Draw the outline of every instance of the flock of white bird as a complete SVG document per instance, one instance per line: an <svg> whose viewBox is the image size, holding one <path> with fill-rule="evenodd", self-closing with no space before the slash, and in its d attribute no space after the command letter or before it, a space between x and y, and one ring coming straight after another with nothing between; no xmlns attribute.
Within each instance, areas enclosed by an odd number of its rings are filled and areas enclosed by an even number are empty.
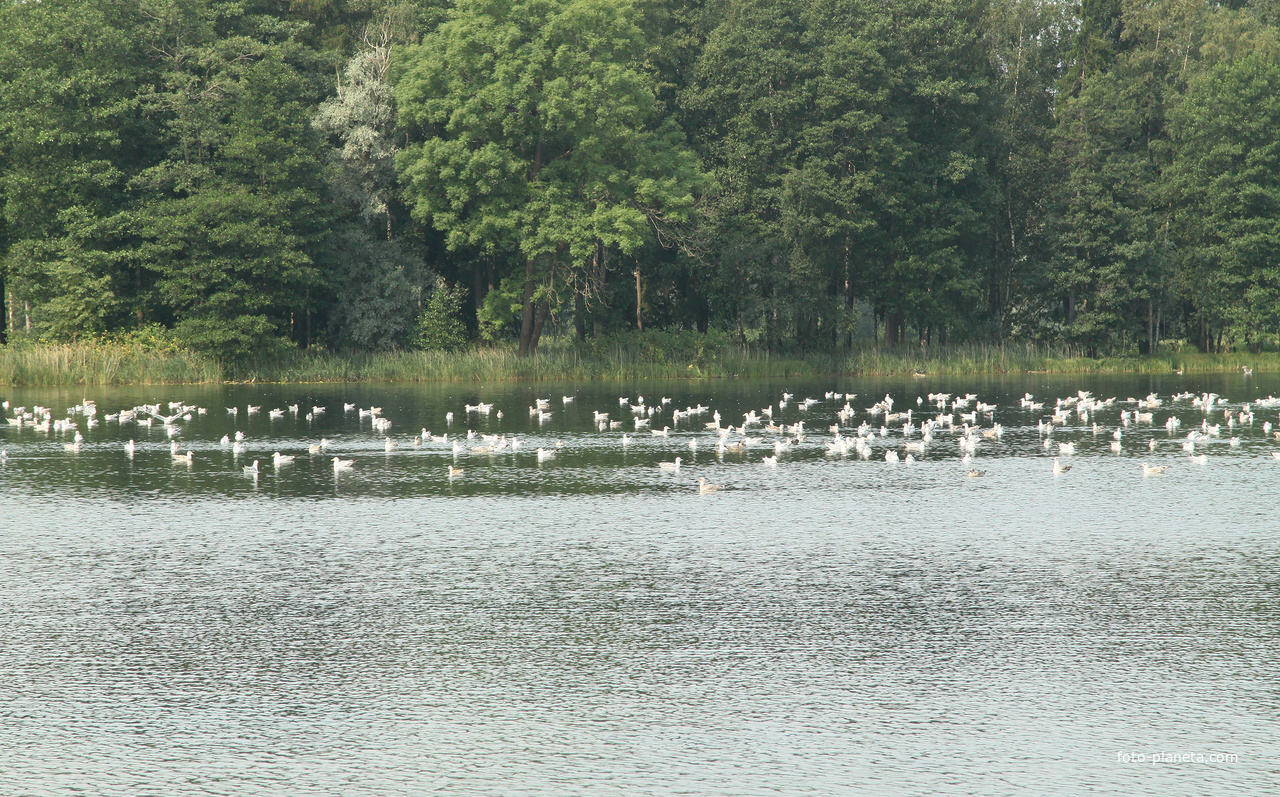
<svg viewBox="0 0 1280 797"><path fill-rule="evenodd" d="M667 440L678 438L695 455L703 445L717 455L761 453L760 464L776 468L793 448L821 445L826 456L871 459L877 446L885 462L911 464L948 440L967 465L984 445L1001 440L1006 429L994 419L998 407L970 394L933 393L915 398L914 406L896 408L891 394L863 409L853 407L857 394L829 390L823 397L798 400L789 392L767 407L743 413L740 424L726 423L720 412L703 405L675 408L668 397L648 404L643 397L620 397L617 412L592 411L592 422L600 433L623 430L618 443L630 447L638 435ZM1017 411L1036 418L1036 430L1046 452L1053 454L1051 472L1057 477L1073 469L1063 461L1076 453L1076 441L1055 438L1061 428L1110 438L1110 450L1119 454L1131 427L1157 427L1157 414L1169 412L1161 423L1191 463L1204 465L1208 458L1203 449L1223 439L1231 448L1240 445L1239 430L1255 427L1256 415L1280 409L1280 399L1274 396L1234 405L1215 393L1097 399L1085 390L1046 402L1026 393ZM67 452L77 453L86 444L80 426L90 429L104 423L153 429L158 423L168 436L173 464L192 467L196 455L178 442L184 427L209 409L177 402L138 406L99 416L96 403L87 399L57 419L48 407L11 407L7 401L0 403L7 425L58 436ZM363 408L346 402L343 412L369 424L372 435L381 436L386 453L401 447L437 446L457 457L519 451L525 442L514 435L476 433L434 435L426 429L406 440L392 438L392 424L378 407ZM829 402L828 408L842 401L833 422L815 434L804 421L813 406ZM303 409L296 404L267 411L269 419L300 418L313 422L327 411L322 405ZM249 452L244 431L222 437L218 443L238 460ZM539 426L553 420L552 399L538 397L529 408L529 416ZM467 419L504 418L493 404L464 405L462 412ZM1199 410L1201 423L1182 436L1182 419L1174 410ZM539 464L554 459L565 444L557 439L551 447L535 449ZM276 470L294 463L298 455L274 451L270 461ZM678 474L685 462L683 455L657 464L660 471ZM355 469L355 460L331 456L334 474ZM331 443L325 437L307 447L309 456L325 455ZM1096 417L1119 408L1119 424L1102 427ZM1160 475L1170 466L1140 463L1143 476ZM698 494L716 492L722 487L699 477ZM1260 427L1269 438L1280 442L1280 433L1268 419ZM256 459L241 470L256 480L262 460ZM464 469L449 463L446 474L450 480L464 475ZM123 444L124 453L132 459L138 447L132 438ZM261 414L261 406L245 406L245 418ZM1150 435L1145 448L1154 452L1161 443ZM793 423L774 420L794 408ZM242 408L232 406L225 411L238 420ZM966 474L975 479L987 472L973 467ZM456 414L448 411L445 423L452 427ZM570 405L576 397L562 396L561 405ZM8 460L8 450L0 450L0 464ZM1271 454L1280 461L1280 449Z"/></svg>

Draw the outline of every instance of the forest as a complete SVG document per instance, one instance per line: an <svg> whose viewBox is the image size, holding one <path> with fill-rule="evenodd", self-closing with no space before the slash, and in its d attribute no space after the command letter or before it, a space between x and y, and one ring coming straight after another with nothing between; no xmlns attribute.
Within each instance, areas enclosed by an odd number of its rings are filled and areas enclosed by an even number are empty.
<svg viewBox="0 0 1280 797"><path fill-rule="evenodd" d="M356 352L508 345L533 355L545 338L601 338L637 330L696 330L778 352L837 352L872 343L936 346L960 343L1066 343L1089 355L1157 353L1162 345L1256 352L1280 343L1280 0L1210 3L1196 0L181 0L0 0L0 341L64 342L116 336L168 341L233 363L300 348Z"/></svg>

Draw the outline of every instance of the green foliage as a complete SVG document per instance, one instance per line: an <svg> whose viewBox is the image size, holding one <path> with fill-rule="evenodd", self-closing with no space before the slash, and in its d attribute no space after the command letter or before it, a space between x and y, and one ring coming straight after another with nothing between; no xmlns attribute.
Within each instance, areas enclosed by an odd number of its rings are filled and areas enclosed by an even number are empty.
<svg viewBox="0 0 1280 797"><path fill-rule="evenodd" d="M402 346L411 334L428 272L421 261L397 242L372 237L362 229L352 226L341 233L341 246L335 259L335 278L340 287L330 317L338 330L337 339L341 346L373 350L389 350Z"/></svg>
<svg viewBox="0 0 1280 797"><path fill-rule="evenodd" d="M196 318L185 319L174 326L174 334L180 344L199 354L216 358L232 365L242 365L253 360L269 360L280 356L289 346L288 341L281 337L269 320L261 315L242 315L234 317Z"/></svg>
<svg viewBox="0 0 1280 797"><path fill-rule="evenodd" d="M414 348L425 351L440 350L452 352L460 349L466 343L466 329L459 317L464 294L460 288L449 284L439 276L416 321L411 343Z"/></svg>
<svg viewBox="0 0 1280 797"><path fill-rule="evenodd" d="M152 139L149 128L138 112L138 96L145 85L145 43L135 32L144 23L137 4L109 2L85 3L49 0L40 3L6 4L0 10L0 202L6 235L0 239L0 267L14 277L7 287L33 306L36 329L67 340L120 324L128 301L118 292L121 269L127 265L127 237L116 216L129 202L125 183L139 168Z"/></svg>
<svg viewBox="0 0 1280 797"><path fill-rule="evenodd" d="M1185 288L1197 313L1208 322L1223 326L1256 349L1261 338L1280 328L1280 58L1280 41L1270 31L1252 49L1225 57L1194 76L1183 99L1172 114L1174 159L1167 173L1182 213L1179 230L1185 253Z"/></svg>
<svg viewBox="0 0 1280 797"><path fill-rule="evenodd" d="M490 343L513 338L519 327L521 310L523 305L523 288L521 279L514 277L505 277L497 287L486 294L482 305L477 312L481 339Z"/></svg>
<svg viewBox="0 0 1280 797"><path fill-rule="evenodd" d="M984 0L978 3L916 0L298 0L44 0L0 4L0 326L19 339L83 343L167 330L154 344L250 373L258 361L314 363L292 349L392 352L420 340L449 350L463 324L492 346L533 354L544 329L562 358L602 356L585 370L601 374L675 366L725 373L729 366L687 349L695 340L722 352L724 336L764 352L852 358L873 344L1028 343L1096 355L1162 351L1161 341L1180 338L1202 350L1258 349L1280 340L1280 21L1276 0L1208 4L1191 0ZM572 322L578 341L570 351L555 341Z"/></svg>
<svg viewBox="0 0 1280 797"><path fill-rule="evenodd" d="M660 117L654 80L641 63L644 41L635 7L627 0L465 0L456 4L447 21L419 46L400 50L396 96L400 121L419 137L397 159L413 217L443 232L448 248L518 253L525 262L521 351L536 347L532 305L538 303L543 317L559 282L586 282L579 274L602 247L630 254L650 238L655 220L684 218L692 207L697 165L673 119Z"/></svg>

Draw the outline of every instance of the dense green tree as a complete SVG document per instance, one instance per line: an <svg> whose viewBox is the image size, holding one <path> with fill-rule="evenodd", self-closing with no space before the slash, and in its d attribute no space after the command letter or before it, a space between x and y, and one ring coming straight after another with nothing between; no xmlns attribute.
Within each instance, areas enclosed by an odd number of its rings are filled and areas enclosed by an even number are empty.
<svg viewBox="0 0 1280 797"><path fill-rule="evenodd" d="M413 41L416 33L411 5L398 5L387 8L364 29L354 54L339 74L335 95L322 102L313 121L315 128L331 138L329 180L333 196L347 209L352 228L341 235L341 245L333 251L335 266L332 274L336 300L330 317L339 343L358 348L385 349L404 344L422 305L423 288L433 277L421 259L395 238L395 217L400 209L394 159L399 149L395 141L395 115L389 71L393 44Z"/></svg>
<svg viewBox="0 0 1280 797"><path fill-rule="evenodd" d="M252 15L243 4L226 3L211 7L189 0L177 0L156 17L157 37L164 58L156 90L144 98L148 114L163 129L167 156L132 181L141 201L131 220L142 242L139 251L144 267L154 275L162 316L172 321L178 336L194 348L235 360L278 350L290 341L309 342L313 335L311 314L327 285L327 276L321 262L333 246L326 234L331 216L325 197L321 142L309 123L321 85L309 68L313 53L293 40L297 30L280 20Z"/></svg>
<svg viewBox="0 0 1280 797"><path fill-rule="evenodd" d="M127 230L119 218L131 200L125 184L141 168L154 137L151 127L138 113L138 93L147 82L146 42L136 34L144 22L138 3L127 0L102 0L92 3L46 0L40 3L5 4L0 10L0 192L6 235L0 255L0 268L8 274L7 297L24 303L35 330L64 339L125 324L138 308L140 286L130 279Z"/></svg>
<svg viewBox="0 0 1280 797"><path fill-rule="evenodd" d="M628 254L649 239L655 219L684 213L691 203L695 166L678 130L658 117L653 76L638 68L643 42L634 7L625 0L470 0L458 3L447 21L418 47L405 49L396 95L400 119L420 137L399 158L404 187L415 217L444 232L450 250L479 249L489 253L517 252L524 261L520 352L535 352L541 330L561 286L588 284L580 275L601 246Z"/></svg>
<svg viewBox="0 0 1280 797"><path fill-rule="evenodd" d="M409 346L423 312L456 333L458 286L471 291L464 321L487 340L516 339L531 354L545 328L597 336L619 326L724 329L774 348L840 348L883 328L883 341L1024 340L1071 342L1089 351L1158 349L1162 339L1183 337L1206 349L1280 341L1280 301L1272 134L1278 0L945 0L461 0L48 0L0 4L0 342L15 311L20 333L66 340L160 322L190 346L235 360L320 341L364 350ZM452 286L433 294L437 271Z"/></svg>
<svg viewBox="0 0 1280 797"><path fill-rule="evenodd" d="M1185 96L1172 113L1174 159L1167 173L1177 208L1179 233L1184 245L1184 289L1194 307L1201 347L1210 348L1210 331L1216 328L1256 349L1264 338L1280 330L1280 44L1273 30L1260 30L1247 23L1242 31L1237 20L1222 20L1228 36L1218 38L1213 61L1191 79Z"/></svg>
<svg viewBox="0 0 1280 797"><path fill-rule="evenodd" d="M1055 228L1056 254L1047 264L1051 283L1061 299L1064 338L1093 352L1135 341L1148 351L1158 345L1163 313L1173 293L1173 263L1168 236L1169 210L1165 199L1162 173L1167 161L1167 109L1180 93L1200 27L1198 4L1171 0L1151 6L1104 1L1087 7L1075 48L1077 61L1064 83L1065 95L1058 107L1054 159L1064 171Z"/></svg>
<svg viewBox="0 0 1280 797"><path fill-rule="evenodd" d="M953 324L979 285L978 250L988 241L977 231L987 191L982 143L991 70L981 40L979 7L901 2L884 5L852 0L777 4L746 0L729 4L724 20L710 35L684 102L698 145L716 177L714 202L707 215L719 231L711 248L719 253L727 284L748 285L758 296L771 343L794 337L830 346L855 297L874 301L890 319L890 338L901 339L905 319L923 329L933 319ZM749 307L738 290L739 312Z"/></svg>
<svg viewBox="0 0 1280 797"><path fill-rule="evenodd" d="M989 38L995 74L995 110L987 143L992 177L998 197L991 220L991 264L986 276L987 305L994 338L1051 339L1056 336L1051 309L1053 293L1044 265L1050 258L1053 247L1050 222L1055 208L1053 200L1063 176L1059 165L1052 157L1055 99L1065 60L1072 11L1069 3L1039 0L1001 0L990 7Z"/></svg>

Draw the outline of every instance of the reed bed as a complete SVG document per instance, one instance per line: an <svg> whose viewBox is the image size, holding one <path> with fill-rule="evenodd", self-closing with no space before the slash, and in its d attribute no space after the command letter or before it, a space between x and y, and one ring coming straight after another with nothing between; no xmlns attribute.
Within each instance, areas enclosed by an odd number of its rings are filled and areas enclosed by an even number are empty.
<svg viewBox="0 0 1280 797"><path fill-rule="evenodd" d="M534 357L518 358L514 346L478 347L461 351L408 351L377 353L295 351L280 359L232 369L208 358L174 347L154 348L135 343L25 344L0 347L0 384L37 386L210 383L223 381L302 382L354 382L608 380L703 378L783 378L840 375L892 376L1045 373L1198 373L1239 371L1245 365L1260 372L1280 370L1280 353L1247 354L1164 353L1157 356L1122 356L1091 358L1068 347L957 345L943 347L871 346L848 353L782 356L732 341L725 336L704 336L693 333L647 333L598 342L550 341Z"/></svg>
<svg viewBox="0 0 1280 797"><path fill-rule="evenodd" d="M216 361L186 351L155 349L138 344L84 343L76 344L12 345L0 348L0 384L35 386L78 385L177 384L218 382L223 378L222 369Z"/></svg>
<svg viewBox="0 0 1280 797"><path fill-rule="evenodd" d="M847 361L847 373L864 375L910 375L914 373L949 375L1041 373L1215 373L1239 371L1246 366L1261 372L1280 371L1280 352L1215 354L1189 353L1164 353L1152 356L1119 356L1089 357L1069 347L957 345L924 349L910 346L868 348L850 355Z"/></svg>
<svg viewBox="0 0 1280 797"><path fill-rule="evenodd" d="M236 374L239 379L276 382L403 381L505 381L592 380L814 376L841 370L838 358L784 358L740 348L705 353L695 358L674 358L621 347L590 348L569 346L544 348L534 357L520 358L513 347L478 348L459 352L402 352L361 354L298 352L275 362L257 365Z"/></svg>

